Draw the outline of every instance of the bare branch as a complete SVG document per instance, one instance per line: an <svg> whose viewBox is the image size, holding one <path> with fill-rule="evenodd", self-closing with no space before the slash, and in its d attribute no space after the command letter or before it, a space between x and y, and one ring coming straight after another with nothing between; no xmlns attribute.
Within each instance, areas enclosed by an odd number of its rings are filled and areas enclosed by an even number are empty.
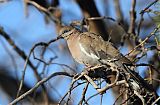
<svg viewBox="0 0 160 105"><path fill-rule="evenodd" d="M49 76L48 77L41 80L37 83L36 84L35 86L28 91L17 98L8 105L11 105L16 104L18 102L23 99L30 94L35 91L38 87L46 82L50 79L56 76L64 75L65 76L72 77L74 76L66 72L57 72L55 73L54 73Z"/></svg>
<svg viewBox="0 0 160 105"><path fill-rule="evenodd" d="M48 9L44 8L46 7L43 7L37 3L33 1L29 0L26 0L26 3L30 4L34 6L38 9L43 12L48 16L49 16L52 21L59 24L62 23L58 20L60 19L56 19L55 16L54 18L51 12L49 11L48 10Z"/></svg>
<svg viewBox="0 0 160 105"><path fill-rule="evenodd" d="M145 42L146 44L146 40L147 42L151 36L155 35L155 33L159 30L160 26L159 24L154 30L154 31L150 33L150 35L143 40L140 44L135 47L134 48L134 49L130 51L127 55L129 55L133 52L139 47L143 45Z"/></svg>
<svg viewBox="0 0 160 105"><path fill-rule="evenodd" d="M160 100L160 97L159 97L151 104L154 105Z"/></svg>
<svg viewBox="0 0 160 105"><path fill-rule="evenodd" d="M141 16L140 21L138 25L137 34L137 36L139 36L142 24L144 20L144 16L143 18L144 14L144 12L145 14L147 9L148 9L157 2L159 1L157 0L154 1L146 7L140 12Z"/></svg>
<svg viewBox="0 0 160 105"><path fill-rule="evenodd" d="M135 35L135 27L136 13L135 9L136 5L136 0L132 0L132 7L130 13L130 25L128 31L128 33Z"/></svg>

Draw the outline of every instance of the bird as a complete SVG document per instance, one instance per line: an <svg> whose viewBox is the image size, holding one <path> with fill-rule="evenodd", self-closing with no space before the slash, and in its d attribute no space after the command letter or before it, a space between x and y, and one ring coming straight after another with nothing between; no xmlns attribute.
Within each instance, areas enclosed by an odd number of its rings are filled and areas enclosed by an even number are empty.
<svg viewBox="0 0 160 105"><path fill-rule="evenodd" d="M67 43L72 56L73 56L74 59L79 63L87 65L96 65L104 63L105 64L108 62L105 62L111 60L109 61L122 62L128 64L132 64L132 62L121 54L117 49L112 43L108 41L104 41L101 36L93 33L87 32L83 32L78 29L71 26L65 26L60 30L59 35L60 35L65 39L67 40ZM119 65L118 62L117 64Z"/></svg>
<svg viewBox="0 0 160 105"><path fill-rule="evenodd" d="M67 41L68 47L70 52L73 57L78 63L83 64L90 67L91 66L102 65L113 66L126 73L129 73L134 81L132 84L135 84L135 80L140 90L141 85L147 89L149 91L155 92L154 88L149 84L137 73L126 66L127 65L133 65L133 63L126 57L109 41L104 41L102 37L101 36L91 32L85 31L87 32L84 32L79 29L72 26L63 26L59 32L60 37L61 37Z"/></svg>

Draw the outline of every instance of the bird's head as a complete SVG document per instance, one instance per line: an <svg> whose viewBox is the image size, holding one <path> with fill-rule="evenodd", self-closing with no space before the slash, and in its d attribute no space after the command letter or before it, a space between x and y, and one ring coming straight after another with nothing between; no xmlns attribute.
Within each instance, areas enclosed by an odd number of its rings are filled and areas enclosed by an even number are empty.
<svg viewBox="0 0 160 105"><path fill-rule="evenodd" d="M65 39L69 39L67 38L72 34L75 29L74 27L70 26L65 26L61 28L59 32L59 36Z"/></svg>

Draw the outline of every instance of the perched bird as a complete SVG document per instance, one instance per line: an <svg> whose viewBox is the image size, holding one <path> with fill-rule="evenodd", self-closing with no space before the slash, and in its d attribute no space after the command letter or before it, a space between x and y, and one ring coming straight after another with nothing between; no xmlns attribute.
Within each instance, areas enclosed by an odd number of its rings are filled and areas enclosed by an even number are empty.
<svg viewBox="0 0 160 105"><path fill-rule="evenodd" d="M65 26L60 30L59 35L60 35L65 39L67 40L67 43L70 51L74 59L78 62L89 66L89 65L93 66L101 64L106 64L109 62L107 61L112 61L116 62L119 67L122 63L131 64L132 64L132 62L121 54L112 44L112 43L108 41L104 41L100 35L97 35L93 33L87 32L82 32L78 29L71 26Z"/></svg>
<svg viewBox="0 0 160 105"><path fill-rule="evenodd" d="M152 86L145 81L144 80L139 74L134 71L126 67L127 64L132 65L132 62L120 53L118 49L110 42L108 41L104 41L100 35L97 35L93 33L87 32L83 32L78 29L71 26L65 26L60 30L59 34L62 38L66 39L71 54L76 61L87 66L89 66L104 65L113 66L126 73L126 72L130 74L134 81L139 85L139 84L144 87L148 90L154 92L154 90Z"/></svg>

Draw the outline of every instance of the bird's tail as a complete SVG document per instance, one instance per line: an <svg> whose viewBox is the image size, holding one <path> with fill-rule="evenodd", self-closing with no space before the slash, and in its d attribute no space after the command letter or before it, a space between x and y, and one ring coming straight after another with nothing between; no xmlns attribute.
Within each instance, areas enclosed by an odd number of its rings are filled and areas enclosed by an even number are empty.
<svg viewBox="0 0 160 105"><path fill-rule="evenodd" d="M133 87L135 90L134 86L137 86L137 84L140 90L143 88L148 92L151 93L153 93L153 95L155 99L159 97L152 85L147 82L136 72L132 70L128 67L127 66L126 64L123 64L125 71L126 72L130 74L131 75L131 79L135 82L134 83ZM160 100L156 103L159 105L160 105Z"/></svg>

